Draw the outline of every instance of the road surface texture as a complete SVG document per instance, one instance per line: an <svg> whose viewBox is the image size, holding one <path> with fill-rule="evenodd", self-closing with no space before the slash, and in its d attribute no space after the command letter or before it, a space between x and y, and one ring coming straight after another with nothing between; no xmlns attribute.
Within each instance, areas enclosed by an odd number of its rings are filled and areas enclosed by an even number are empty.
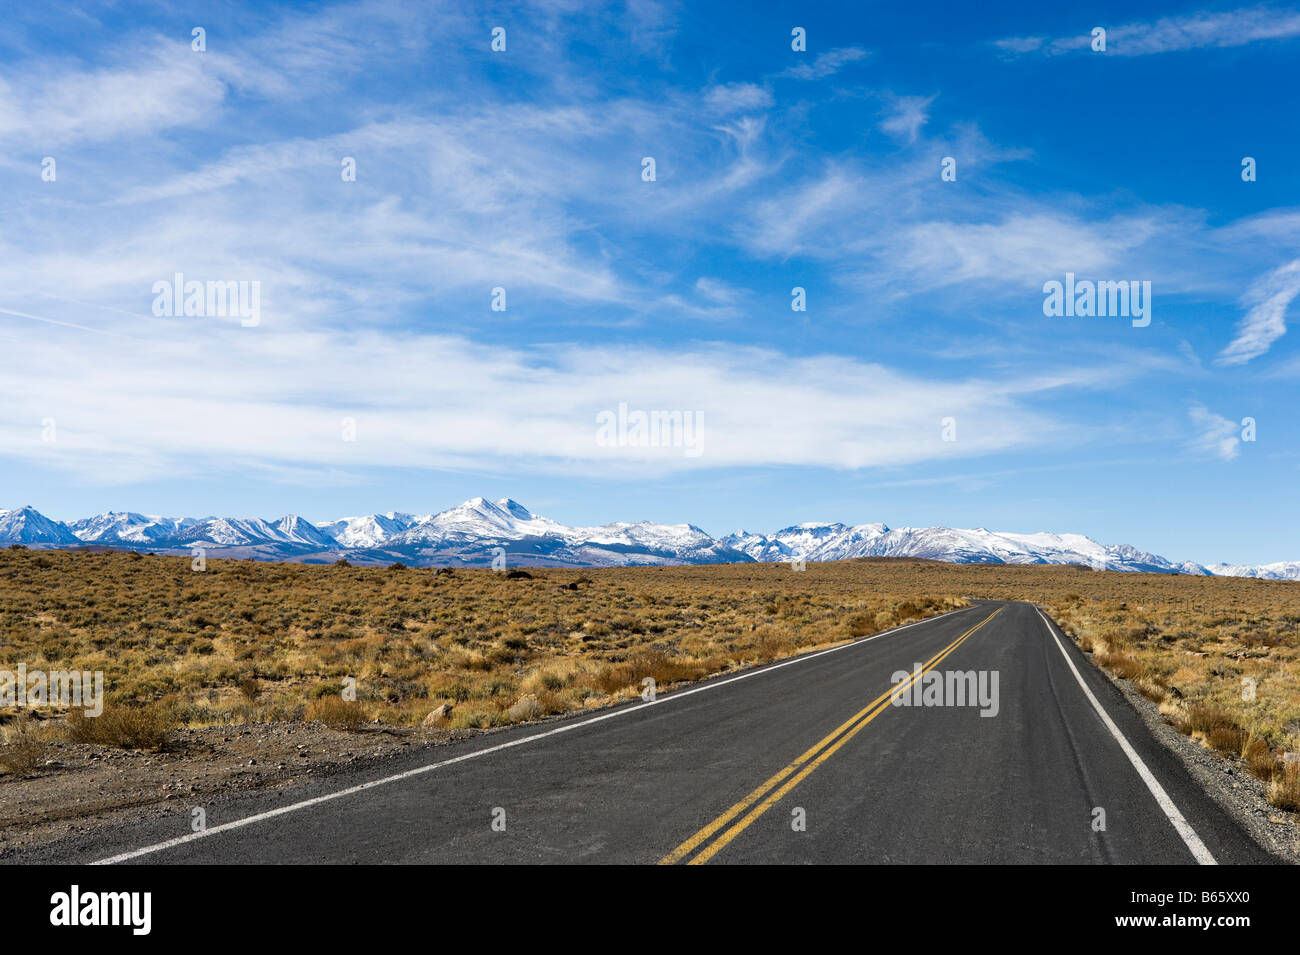
<svg viewBox="0 0 1300 955"><path fill-rule="evenodd" d="M494 732L373 771L373 778L321 780L292 794L261 794L207 807L207 831L191 834L190 808L95 837L99 841L40 861L139 863L1019 863L1220 864L1273 862L1153 737L1123 697L1031 604L982 601L969 608L840 647L713 680L618 708ZM997 715L982 716L979 705L894 706L890 698L894 677L917 666L934 671L997 671Z"/></svg>

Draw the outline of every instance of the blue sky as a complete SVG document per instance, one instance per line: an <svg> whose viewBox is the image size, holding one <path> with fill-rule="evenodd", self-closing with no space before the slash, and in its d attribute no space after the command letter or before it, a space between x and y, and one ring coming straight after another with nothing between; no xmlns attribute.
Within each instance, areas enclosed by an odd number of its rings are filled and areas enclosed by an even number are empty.
<svg viewBox="0 0 1300 955"><path fill-rule="evenodd" d="M259 5L20 5L0 24L0 449L4 506L30 505L61 520L115 508L165 514L327 518L395 509L425 514L473 496L509 496L569 524L634 518L695 523L716 534L813 520L1069 531L1197 562L1298 559L1300 349L1285 330L1300 283L1299 9L1272 5L830 5L636 3ZM1151 282L1151 319L1045 316L1044 282L1078 280ZM155 315L155 286L182 272L187 280L258 282L257 324L224 315ZM598 441L596 416L620 407L699 414L699 451ZM807 311L791 311L792 288L806 289ZM1093 27L1107 30L1106 51L1091 50ZM1243 157L1256 159L1257 180L1242 181ZM956 159L956 181L940 179L944 157ZM806 51L791 49L792 28L806 30ZM505 28L506 50L491 50L493 27Z"/></svg>

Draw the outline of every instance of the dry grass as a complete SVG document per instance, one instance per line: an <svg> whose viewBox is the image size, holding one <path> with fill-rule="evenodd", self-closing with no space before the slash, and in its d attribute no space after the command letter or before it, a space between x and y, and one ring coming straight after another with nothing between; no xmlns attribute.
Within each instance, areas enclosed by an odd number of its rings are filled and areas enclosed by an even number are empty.
<svg viewBox="0 0 1300 955"><path fill-rule="evenodd" d="M1283 770L1275 773L1269 785L1268 794L1269 802L1273 805L1294 812L1300 812L1300 764L1292 763Z"/></svg>
<svg viewBox="0 0 1300 955"><path fill-rule="evenodd" d="M97 744L127 749L160 750L166 745L168 731L175 727L177 720L172 706L166 702L156 702L143 705L126 705L120 703L110 706L98 717L88 717L79 709L71 710L67 715L64 726L65 737L69 742Z"/></svg>
<svg viewBox="0 0 1300 955"><path fill-rule="evenodd" d="M477 569L439 576L433 570L318 566L210 559L206 572L194 573L185 558L60 551L0 551L0 667L103 670L108 701L104 715L93 720L70 714L67 730L75 739L149 748L164 745L166 728L277 720L316 720L345 729L371 720L414 725L441 703L453 704L449 727L490 727L601 705L638 694L646 677L659 689L868 634L961 605L959 596L935 594L909 580L906 568L926 565L849 562L795 572L786 564L570 571L532 568L522 579ZM356 703L339 699L345 677L356 680Z"/></svg>
<svg viewBox="0 0 1300 955"><path fill-rule="evenodd" d="M6 729L4 746L0 746L0 768L17 775L26 775L33 772L44 763L49 754L50 730L30 715L25 714Z"/></svg>
<svg viewBox="0 0 1300 955"><path fill-rule="evenodd" d="M354 701L347 701L338 696L322 696L306 707L306 720L317 721L331 728L348 730L355 729L366 722L366 717L359 704Z"/></svg>

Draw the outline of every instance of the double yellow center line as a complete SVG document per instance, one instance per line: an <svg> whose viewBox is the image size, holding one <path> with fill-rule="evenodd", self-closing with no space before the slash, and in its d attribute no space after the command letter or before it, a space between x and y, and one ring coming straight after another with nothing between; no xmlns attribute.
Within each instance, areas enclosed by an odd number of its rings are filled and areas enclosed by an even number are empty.
<svg viewBox="0 0 1300 955"><path fill-rule="evenodd" d="M708 861L801 782L891 704L893 696L909 687L920 677L935 667L967 639L1001 612L1000 608L936 654L918 671L913 671L905 681L890 688L784 768L685 841L660 861L660 866L677 864L703 845L703 849L686 864L699 865ZM714 839L716 834L739 816L742 817Z"/></svg>

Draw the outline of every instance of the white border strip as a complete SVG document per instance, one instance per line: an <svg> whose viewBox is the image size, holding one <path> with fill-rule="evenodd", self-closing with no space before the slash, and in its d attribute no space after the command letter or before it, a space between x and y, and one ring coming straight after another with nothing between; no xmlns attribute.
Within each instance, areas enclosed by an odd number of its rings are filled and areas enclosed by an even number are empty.
<svg viewBox="0 0 1300 955"><path fill-rule="evenodd" d="M1197 862L1202 865L1216 865L1217 861L1134 749L1111 719L1084 681L1053 627L1041 610L1035 607L1082 690L1114 738L1118 743Z"/></svg>
<svg viewBox="0 0 1300 955"><path fill-rule="evenodd" d="M979 607L979 603L884 631L870 637L800 656L726 679L707 682L698 687L669 694L638 706L622 707L589 719L567 724L539 733L495 745L434 763L250 816L162 842L95 861L90 865L111 865L127 861L283 815L377 787L403 780L454 764L554 736L666 702L670 702L842 650L864 644L884 636Z"/></svg>

